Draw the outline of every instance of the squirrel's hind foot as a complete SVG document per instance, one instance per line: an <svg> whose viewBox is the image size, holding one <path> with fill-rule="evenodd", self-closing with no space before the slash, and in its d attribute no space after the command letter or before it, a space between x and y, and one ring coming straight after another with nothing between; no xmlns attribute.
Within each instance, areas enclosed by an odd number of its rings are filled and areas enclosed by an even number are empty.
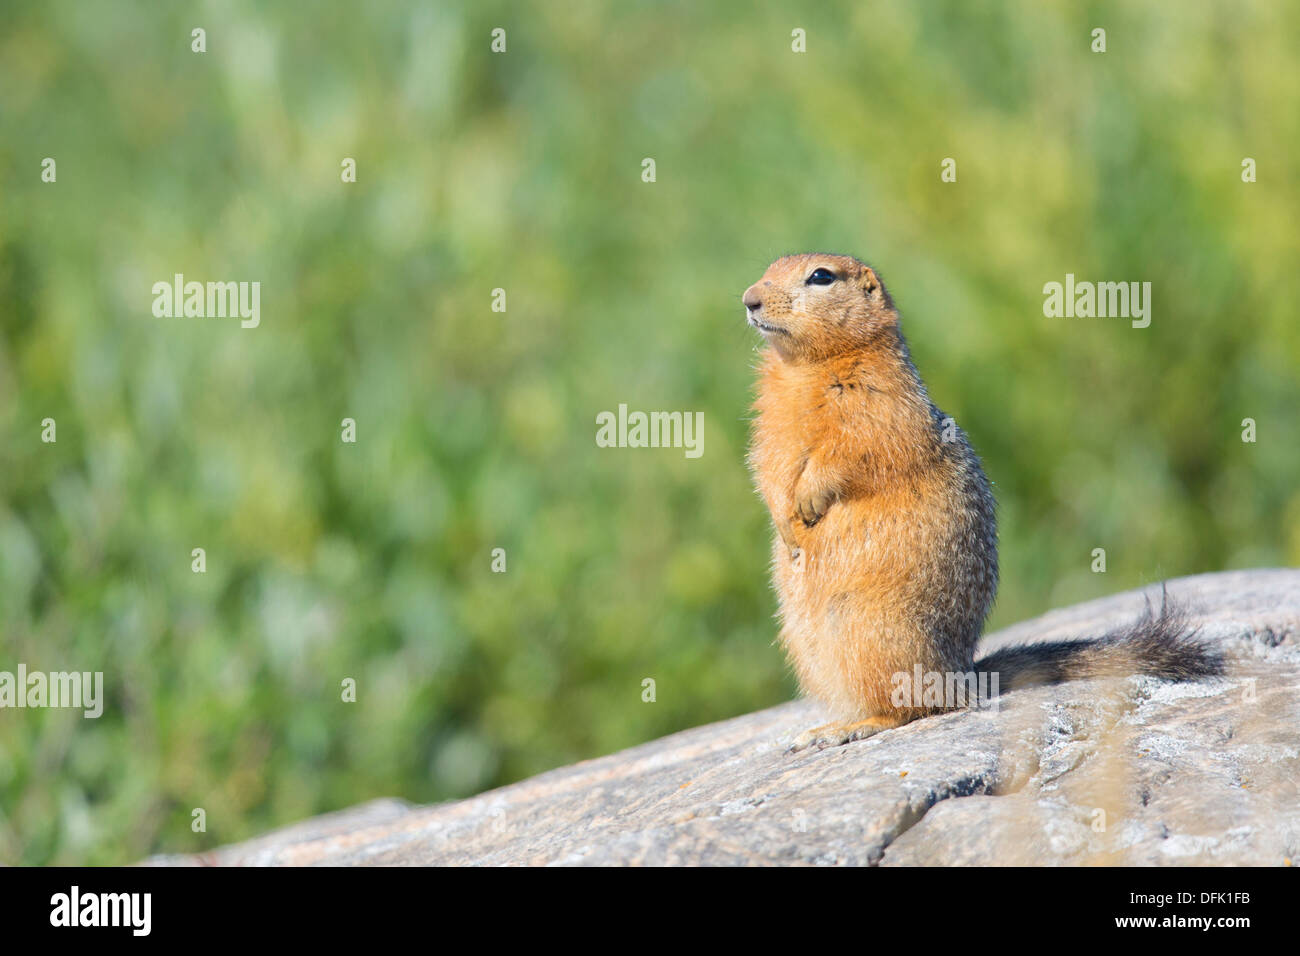
<svg viewBox="0 0 1300 956"><path fill-rule="evenodd" d="M900 726L910 721L911 717L891 716L875 716L858 721L829 723L812 728L798 735L785 753L794 753L813 746L820 750L864 739L882 731Z"/></svg>

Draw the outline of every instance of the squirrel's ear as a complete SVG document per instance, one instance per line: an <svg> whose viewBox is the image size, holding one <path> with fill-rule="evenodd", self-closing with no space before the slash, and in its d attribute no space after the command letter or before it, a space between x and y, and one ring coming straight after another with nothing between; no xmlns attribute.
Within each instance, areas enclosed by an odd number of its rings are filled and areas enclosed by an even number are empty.
<svg viewBox="0 0 1300 956"><path fill-rule="evenodd" d="M878 277L872 268L868 266L864 266L862 273L858 280L860 287L866 295L870 296L881 288L881 283Z"/></svg>

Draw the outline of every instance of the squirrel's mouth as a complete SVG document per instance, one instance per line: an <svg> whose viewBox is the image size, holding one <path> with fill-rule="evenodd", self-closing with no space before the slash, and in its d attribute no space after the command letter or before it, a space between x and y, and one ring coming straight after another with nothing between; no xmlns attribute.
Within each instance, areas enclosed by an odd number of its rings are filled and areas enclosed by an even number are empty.
<svg viewBox="0 0 1300 956"><path fill-rule="evenodd" d="M764 334L775 334L788 335L787 329L768 325L758 319L754 315L750 314L746 318L750 325Z"/></svg>

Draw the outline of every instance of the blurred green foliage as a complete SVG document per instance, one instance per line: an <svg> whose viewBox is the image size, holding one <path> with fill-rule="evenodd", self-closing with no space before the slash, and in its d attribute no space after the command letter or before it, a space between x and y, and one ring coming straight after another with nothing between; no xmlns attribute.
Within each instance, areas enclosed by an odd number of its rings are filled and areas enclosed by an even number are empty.
<svg viewBox="0 0 1300 956"><path fill-rule="evenodd" d="M0 711L0 862L123 863L157 851L195 851L382 794L440 801L788 698L795 691L774 641L767 519L744 466L756 340L743 323L739 295L778 254L810 249L858 254L886 276L931 395L969 431L1000 498L1003 581L994 627L1070 602L1192 572L1300 562L1297 290L1300 88L1293 83L1300 7L1227 1L1178 4L750 3L74 3L4 3L0 76L0 668L103 670L109 701L98 722L65 710ZM150 286L179 272L192 279L261 281L261 328L243 331L233 319L154 319ZM1044 318L1042 286L1065 276L1153 283L1153 324ZM598 449L594 416L623 402L635 409L704 411L705 451ZM1089 573L1092 548L1107 548L1108 574ZM358 183L340 183L342 158L357 159ZM958 183L940 182L942 158L958 160ZM1108 52L1090 52L1093 27L1108 29ZM342 678L358 681L358 703L340 702ZM57 419L57 444L39 442L44 417ZM343 417L357 420L357 444L339 441ZM45 156L57 159L57 184L39 181ZM192 548L206 548L207 574L191 573ZM190 52L194 26L207 29L207 53ZM488 51L496 26L507 29L507 53ZM193 807L207 810L207 833L190 832ZM1245 156L1258 161L1258 183L1241 182ZM807 30L807 53L791 52L792 28ZM657 702L641 702L642 678L656 678ZM490 572L495 547L507 549L507 573ZM1245 417L1258 421L1258 443L1241 442ZM657 182L641 182L642 158L657 160ZM492 289L507 290L507 312L490 311Z"/></svg>

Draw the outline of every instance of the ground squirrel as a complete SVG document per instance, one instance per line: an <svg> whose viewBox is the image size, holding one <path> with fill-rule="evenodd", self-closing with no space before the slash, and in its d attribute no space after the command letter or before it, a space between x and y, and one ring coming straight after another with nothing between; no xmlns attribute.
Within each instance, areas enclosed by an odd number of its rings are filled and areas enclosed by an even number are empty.
<svg viewBox="0 0 1300 956"><path fill-rule="evenodd" d="M1167 603L1129 626L1092 640L1033 644L1001 650L975 663L973 655L999 583L995 502L978 458L961 429L932 403L912 361L891 298L874 269L856 259L840 255L806 254L781 257L742 296L749 323L767 340L760 372L750 464L775 525L773 573L780 604L781 638L804 692L824 702L838 721L799 735L791 749L840 745L951 707L927 698L898 700L899 674L998 674L1000 691L1027 684L1113 674L1147 673L1172 679L1189 679L1221 673L1221 657L1192 638L1183 616Z"/></svg>

